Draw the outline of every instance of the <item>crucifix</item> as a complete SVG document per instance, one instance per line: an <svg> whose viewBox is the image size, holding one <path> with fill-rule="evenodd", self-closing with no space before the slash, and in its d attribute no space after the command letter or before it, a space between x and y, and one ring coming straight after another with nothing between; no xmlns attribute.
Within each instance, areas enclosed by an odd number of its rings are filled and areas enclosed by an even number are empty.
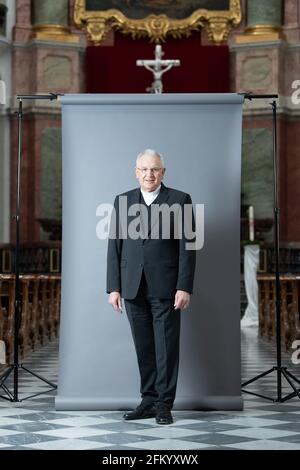
<svg viewBox="0 0 300 470"><path fill-rule="evenodd" d="M152 93L163 93L162 75L168 71L174 66L180 66L180 60L163 60L162 57L164 53L161 45L157 44L155 47L155 60L137 60L136 63L137 66L142 66L153 73L154 80L152 83L151 87L146 90Z"/></svg>

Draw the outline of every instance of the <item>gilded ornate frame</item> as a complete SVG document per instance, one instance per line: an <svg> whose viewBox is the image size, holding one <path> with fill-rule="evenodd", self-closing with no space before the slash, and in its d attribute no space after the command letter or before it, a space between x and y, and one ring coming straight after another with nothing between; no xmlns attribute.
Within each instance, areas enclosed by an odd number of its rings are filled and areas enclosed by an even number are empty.
<svg viewBox="0 0 300 470"><path fill-rule="evenodd" d="M134 38L145 37L149 37L151 41L157 42L164 41L167 35L177 38L188 35L193 31L204 27L208 33L209 39L213 42L217 44L227 40L230 30L241 22L241 9L240 0L230 0L230 6L229 10L221 11L214 11L202 9L197 9L188 17L184 19L172 19L163 14L159 15L151 14L142 19L131 19L125 16L120 10L112 9L100 11L86 11L86 0L75 0L74 13L74 19L76 26L86 32L89 40L98 45L102 42L108 32L112 29L116 29L126 34L131 34Z"/></svg>

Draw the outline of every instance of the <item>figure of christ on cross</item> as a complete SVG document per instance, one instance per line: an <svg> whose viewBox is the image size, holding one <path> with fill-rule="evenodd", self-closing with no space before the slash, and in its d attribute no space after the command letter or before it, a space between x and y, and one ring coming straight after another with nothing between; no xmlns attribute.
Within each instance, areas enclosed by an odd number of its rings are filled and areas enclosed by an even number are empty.
<svg viewBox="0 0 300 470"><path fill-rule="evenodd" d="M180 60L163 60L162 57L164 54L162 51L162 46L158 44L155 47L155 60L137 60L136 63L137 66L142 66L153 73L154 80L152 83L151 87L146 90L152 93L163 93L162 75L168 71L174 66L180 66Z"/></svg>

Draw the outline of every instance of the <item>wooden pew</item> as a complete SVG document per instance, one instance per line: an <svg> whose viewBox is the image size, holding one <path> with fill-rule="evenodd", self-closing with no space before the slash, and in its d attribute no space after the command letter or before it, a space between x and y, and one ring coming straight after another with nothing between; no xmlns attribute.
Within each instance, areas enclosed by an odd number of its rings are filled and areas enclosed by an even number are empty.
<svg viewBox="0 0 300 470"><path fill-rule="evenodd" d="M30 274L26 275L20 275L21 309L21 316L19 330L19 339L20 353L21 359L25 357L32 351L58 336L60 305L60 286L61 280L60 275L49 275ZM13 361L15 310L15 276L11 274L0 274L0 339L4 341L6 346L7 362L8 363Z"/></svg>
<svg viewBox="0 0 300 470"><path fill-rule="evenodd" d="M286 351L290 348L294 340L300 339L300 319L299 306L300 284L300 275L280 275L281 303L280 309L281 317L281 329L282 345L285 345ZM271 340L276 340L276 282L275 275L264 274L264 275L259 274L257 277L258 281L259 297L259 333L261 337L265 337Z"/></svg>

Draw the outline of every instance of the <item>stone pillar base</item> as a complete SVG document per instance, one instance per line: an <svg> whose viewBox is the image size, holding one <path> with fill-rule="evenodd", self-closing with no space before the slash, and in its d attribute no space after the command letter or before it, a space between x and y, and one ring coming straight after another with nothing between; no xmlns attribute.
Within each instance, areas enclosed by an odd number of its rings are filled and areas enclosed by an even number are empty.
<svg viewBox="0 0 300 470"><path fill-rule="evenodd" d="M235 38L236 43L242 44L240 43L263 42L285 40L285 36L280 27L272 25L256 25L254 26L250 26L245 29L245 33L242 35L237 35Z"/></svg>
<svg viewBox="0 0 300 470"><path fill-rule="evenodd" d="M64 26L58 25L53 24L53 25L47 24L49 25L37 25L33 26L33 39L38 39L38 40L63 42L76 43L80 42L80 35L75 35L71 33L69 28Z"/></svg>

